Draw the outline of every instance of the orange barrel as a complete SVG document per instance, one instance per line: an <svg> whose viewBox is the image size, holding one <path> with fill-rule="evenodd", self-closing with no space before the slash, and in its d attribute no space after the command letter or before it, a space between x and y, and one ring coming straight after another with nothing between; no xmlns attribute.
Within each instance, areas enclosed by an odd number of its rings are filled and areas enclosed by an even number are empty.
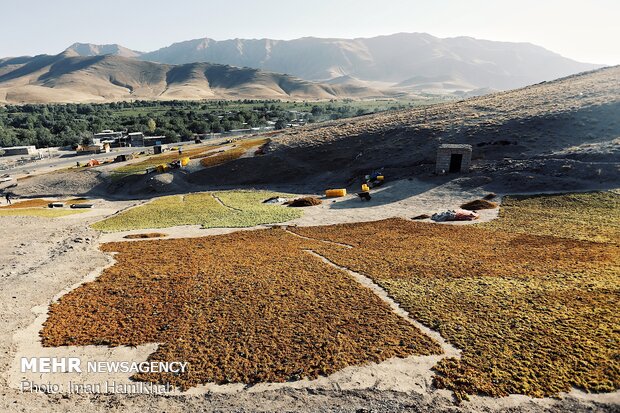
<svg viewBox="0 0 620 413"><path fill-rule="evenodd" d="M328 197L342 197L346 195L346 189L329 189L325 191L325 196Z"/></svg>

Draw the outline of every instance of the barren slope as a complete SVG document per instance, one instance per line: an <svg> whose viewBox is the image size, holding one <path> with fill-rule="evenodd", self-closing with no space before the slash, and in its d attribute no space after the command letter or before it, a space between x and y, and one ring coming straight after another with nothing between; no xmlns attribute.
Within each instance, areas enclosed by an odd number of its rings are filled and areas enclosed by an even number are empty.
<svg viewBox="0 0 620 413"><path fill-rule="evenodd" d="M332 98L382 96L380 92L359 86L347 85L328 85L311 82L285 75L252 69L205 63L194 63L176 66L142 61L120 56L107 55L80 56L73 49L56 56L39 56L31 58L0 59L0 102L19 103L82 102L113 101L133 99L195 99L216 98L220 99L239 98L264 99L328 99Z"/></svg>
<svg viewBox="0 0 620 413"><path fill-rule="evenodd" d="M72 51L81 56L117 55L125 57L137 57L144 53L129 49L117 44L111 44L99 45L88 43L75 43L65 50Z"/></svg>
<svg viewBox="0 0 620 413"><path fill-rule="evenodd" d="M474 146L474 174L492 177L496 185L511 184L512 191L551 190L550 181L561 181L566 188L582 188L591 185L605 185L619 182L618 163L620 159L620 67L613 67L507 92L451 103L416 109L372 115L286 131L269 145L266 156L239 160L233 163L195 173L190 181L208 185L224 182L230 185L281 184L305 185L315 183L322 188L348 185L370 171L383 167L390 178L429 175L433 170L437 145L444 143L468 143Z"/></svg>

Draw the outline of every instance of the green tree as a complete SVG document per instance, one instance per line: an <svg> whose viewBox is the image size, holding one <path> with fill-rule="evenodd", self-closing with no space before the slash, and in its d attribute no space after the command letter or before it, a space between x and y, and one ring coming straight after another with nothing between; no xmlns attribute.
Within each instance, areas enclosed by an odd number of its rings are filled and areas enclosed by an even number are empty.
<svg viewBox="0 0 620 413"><path fill-rule="evenodd" d="M285 120L281 119L277 120L274 126L274 127L276 130L280 130L286 128L287 123Z"/></svg>
<svg viewBox="0 0 620 413"><path fill-rule="evenodd" d="M151 118L149 118L147 122L148 131L151 133L153 133L155 130L157 126L156 121Z"/></svg>
<svg viewBox="0 0 620 413"><path fill-rule="evenodd" d="M93 143L92 138L90 136L86 135L87 136L82 136L80 143L83 145L89 145Z"/></svg>

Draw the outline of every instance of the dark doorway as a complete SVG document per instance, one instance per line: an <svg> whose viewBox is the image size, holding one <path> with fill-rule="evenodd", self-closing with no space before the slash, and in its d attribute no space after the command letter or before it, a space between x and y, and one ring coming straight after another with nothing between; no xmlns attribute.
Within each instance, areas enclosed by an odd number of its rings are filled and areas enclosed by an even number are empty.
<svg viewBox="0 0 620 413"><path fill-rule="evenodd" d="M449 170L450 173L453 173L460 172L463 156L462 154L451 154Z"/></svg>

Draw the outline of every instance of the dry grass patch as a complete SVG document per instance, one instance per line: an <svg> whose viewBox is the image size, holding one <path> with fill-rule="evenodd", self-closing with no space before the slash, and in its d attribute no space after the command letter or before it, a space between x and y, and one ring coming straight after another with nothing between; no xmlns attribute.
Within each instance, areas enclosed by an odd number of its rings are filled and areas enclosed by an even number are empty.
<svg viewBox="0 0 620 413"><path fill-rule="evenodd" d="M354 245L352 249L340 249L324 244L317 251L336 263L367 275L383 286L413 317L439 332L454 345L463 350L462 360L444 359L437 367L436 386L454 390L461 399L477 393L495 396L517 393L539 397L555 395L574 386L591 391L612 391L620 387L620 315L618 308L620 293L620 250L618 245L469 227L454 227L393 219L378 222L322 227L297 227L292 230L303 236ZM583 228L578 228L577 234L583 234Z"/></svg>
<svg viewBox="0 0 620 413"><path fill-rule="evenodd" d="M257 225L283 222L300 217L302 213L279 205L263 204L264 199L276 196L288 197L288 195L263 191L223 191L210 193L196 193L185 195L177 195L158 198L144 205L125 211L92 225L94 229L105 231L118 231L153 228L163 228L181 225L201 225L205 228L249 227Z"/></svg>
<svg viewBox="0 0 620 413"><path fill-rule="evenodd" d="M348 366L380 361L393 357L438 354L441 348L411 324L397 315L369 289L361 286L350 276L303 250L318 248L318 243L299 238L279 229L240 232L222 236L188 239L150 240L137 243L112 243L101 246L105 252L116 251L116 265L105 270L97 280L83 285L64 296L50 307L49 317L41 333L44 346L81 345L137 345L156 342L161 344L148 360L185 361L190 362L189 374L139 374L136 379L173 384L184 389L203 383L242 383L279 382L327 375Z"/></svg>

